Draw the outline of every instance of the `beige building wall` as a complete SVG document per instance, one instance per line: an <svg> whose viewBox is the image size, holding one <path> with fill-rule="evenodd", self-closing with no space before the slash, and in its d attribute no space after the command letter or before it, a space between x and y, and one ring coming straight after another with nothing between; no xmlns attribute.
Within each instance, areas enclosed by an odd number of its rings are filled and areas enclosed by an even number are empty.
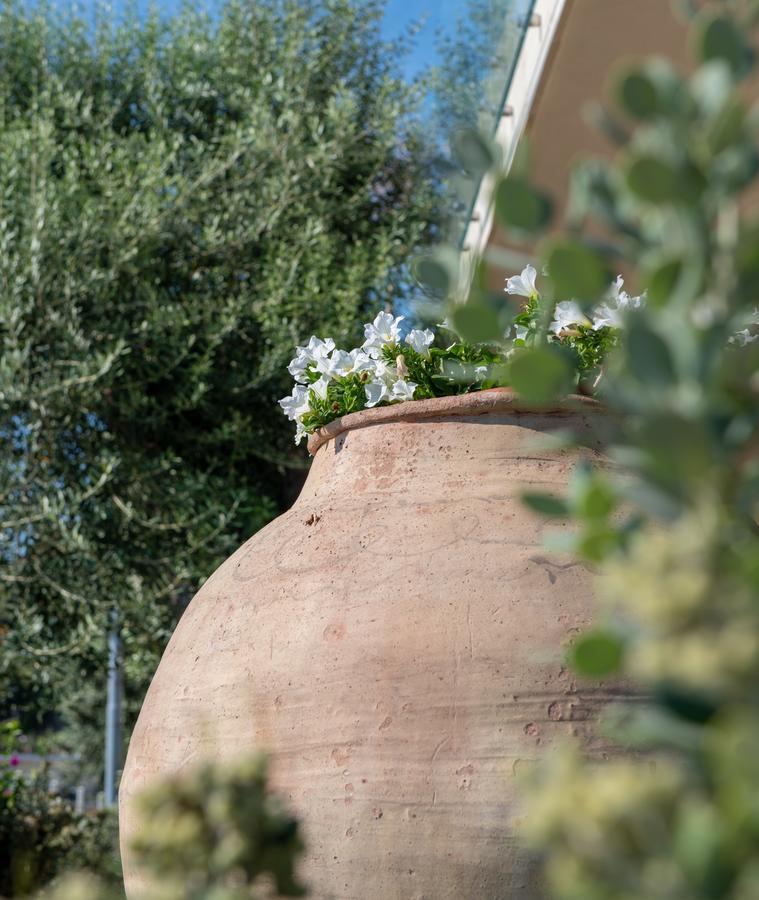
<svg viewBox="0 0 759 900"><path fill-rule="evenodd" d="M612 157L616 151L612 143L586 121L583 111L591 102L607 99L610 74L626 61L655 54L665 55L679 67L689 68L687 31L684 22L673 14L669 0L567 0L526 126L526 132L530 141L534 180L553 197L556 204L555 227L560 227L566 204L568 179L573 164L579 157L596 156ZM496 224L488 240L491 245L510 246ZM493 288L502 287L504 273L494 272Z"/></svg>

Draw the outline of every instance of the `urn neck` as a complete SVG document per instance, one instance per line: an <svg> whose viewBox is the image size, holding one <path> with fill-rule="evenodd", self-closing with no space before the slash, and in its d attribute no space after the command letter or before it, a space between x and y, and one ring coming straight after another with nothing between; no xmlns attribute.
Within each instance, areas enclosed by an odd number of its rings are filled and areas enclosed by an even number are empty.
<svg viewBox="0 0 759 900"><path fill-rule="evenodd" d="M314 432L308 439L308 449L312 456L325 444L346 432L398 421L417 422L448 417L480 415L500 413L517 415L527 413L560 417L601 409L601 405L595 399L581 395L571 395L548 406L539 407L525 402L513 391L507 388L493 388L487 390L466 394L422 400L415 400L378 408L364 410L341 417Z"/></svg>
<svg viewBox="0 0 759 900"><path fill-rule="evenodd" d="M567 465L567 451L546 449L545 435L568 428L580 432L591 453L599 450L592 426L601 404L588 397L572 396L550 407L537 408L522 401L511 390L495 389L476 393L418 401L358 412L333 421L310 437L309 450L316 456L298 503L339 496L346 499L402 493L433 494L441 490L461 492L493 489L499 479L534 483L551 478L554 464Z"/></svg>

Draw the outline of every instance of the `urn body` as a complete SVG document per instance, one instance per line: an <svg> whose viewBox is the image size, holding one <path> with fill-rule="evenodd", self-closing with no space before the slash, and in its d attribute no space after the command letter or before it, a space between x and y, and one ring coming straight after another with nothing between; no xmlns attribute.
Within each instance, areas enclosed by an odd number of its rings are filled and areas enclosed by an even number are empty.
<svg viewBox="0 0 759 900"><path fill-rule="evenodd" d="M316 456L301 495L291 509L251 538L208 579L181 619L152 682L131 741L121 787L122 842L127 889L137 897L141 881L128 849L130 835L140 827L133 796L155 779L208 758L224 759L262 748L270 754L273 784L302 824L307 851L301 873L314 897L347 900L454 900L537 897L534 871L518 837L520 771L557 739L574 733L591 752L598 749L591 722L612 691L604 686L577 685L563 663L563 647L594 615L589 575L575 560L553 556L540 545L543 522L518 499L522 489L562 492L577 455L539 447L536 439L569 425L585 430L597 412L591 400L538 412L523 408L510 393L500 390L378 409L344 418L312 441ZM589 436L587 454L598 456Z"/></svg>

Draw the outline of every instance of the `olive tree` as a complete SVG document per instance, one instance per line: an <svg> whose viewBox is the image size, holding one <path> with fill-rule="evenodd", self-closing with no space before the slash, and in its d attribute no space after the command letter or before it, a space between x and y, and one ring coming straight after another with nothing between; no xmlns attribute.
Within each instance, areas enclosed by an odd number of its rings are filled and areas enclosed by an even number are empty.
<svg viewBox="0 0 759 900"><path fill-rule="evenodd" d="M413 118L421 92L399 76L398 46L381 41L381 5L343 0L230 0L210 16L191 11L112 24L103 14L95 27L69 15L9 3L0 12L0 557L0 716L19 713L26 724L78 725L72 748L92 754L101 729L106 629L110 610L118 607L125 644L126 687L132 716L173 624L197 586L231 550L292 499L303 477L306 455L296 449L276 401L284 392L292 347L319 332L352 339L369 312L406 294L410 282L403 266L411 250L427 242L435 231L441 203L435 163Z"/></svg>

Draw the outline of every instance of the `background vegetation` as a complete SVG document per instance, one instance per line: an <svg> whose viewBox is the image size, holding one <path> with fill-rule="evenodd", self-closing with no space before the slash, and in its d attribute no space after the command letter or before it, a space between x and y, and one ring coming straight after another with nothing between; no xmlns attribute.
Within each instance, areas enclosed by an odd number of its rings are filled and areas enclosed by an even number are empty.
<svg viewBox="0 0 759 900"><path fill-rule="evenodd" d="M324 330L348 342L374 309L409 293L404 261L435 234L441 208L436 164L414 120L421 94L395 73L402 48L379 40L380 5L334 0L230 0L210 18L187 9L167 19L133 19L118 27L104 19L96 29L75 18L11 3L0 14L0 575L0 717L19 716L27 733L55 725L57 741L99 771L108 615L115 606L121 615L128 720L132 720L175 620L203 579L238 545L295 497L306 464L276 403L288 381L286 366L295 345Z"/></svg>
<svg viewBox="0 0 759 900"><path fill-rule="evenodd" d="M109 610L119 607L124 628L129 715L133 715L172 624L203 576L293 495L303 463L276 408L293 346L320 330L349 345L379 304L401 301L412 291L405 265L410 253L439 233L441 197L435 158L413 123L420 95L395 76L396 51L380 45L374 4L234 0L213 20L190 13L90 31L83 23L7 5L0 17L0 515L2 519L0 718L19 712L33 728L68 727L56 739L98 764L106 631ZM630 314L601 384L607 453L627 474L579 469L566 497L530 496L525 500L547 515L576 521L567 548L605 574L603 621L569 650L575 669L594 678L624 676L642 688L650 702L604 724L633 755L626 762L587 761L570 750L535 772L527 832L546 864L548 890L561 900L752 899L759 891L759 619L759 340L759 222L755 204L758 114L748 107L740 84L754 65L755 3L692 3L688 5L699 69L687 78L659 59L627 69L614 81L618 112L600 117L621 147L615 164L590 163L577 170L566 231L540 247L550 277L535 343L512 355L503 378L535 403L560 394L573 382L573 356L545 339L554 300L573 297L590 308L623 263L649 302ZM142 848L175 894L236 898L263 873L297 893L292 867L300 848L295 825L265 791L265 768L257 761L227 773L208 770L166 785L145 802L164 826ZM17 844L45 842L37 881L58 873L49 850L79 833L80 824L38 784L23 784L5 769L0 824ZM502 225L530 241L550 224L551 204L531 184L523 155L497 190ZM504 322L478 273L469 301L455 316L466 338L500 340ZM59 897L106 897L108 886L61 886ZM453 276L447 265L426 261L438 288ZM472 159L487 159L488 145L471 140ZM43 835L34 823L54 820L62 826ZM72 842L86 864L90 838Z"/></svg>

